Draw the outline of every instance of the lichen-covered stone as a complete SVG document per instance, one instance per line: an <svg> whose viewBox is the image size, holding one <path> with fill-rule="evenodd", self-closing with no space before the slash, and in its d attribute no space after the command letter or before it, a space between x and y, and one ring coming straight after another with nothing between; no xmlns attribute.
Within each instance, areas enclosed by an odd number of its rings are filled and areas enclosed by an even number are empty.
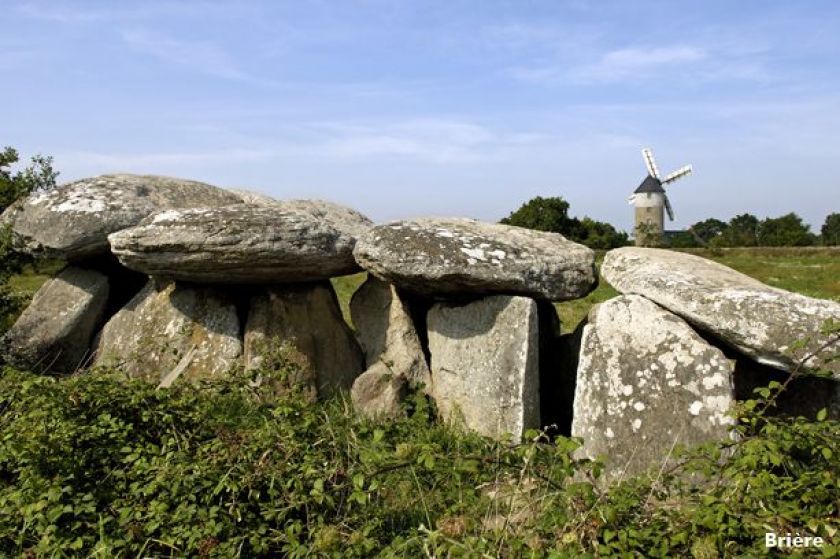
<svg viewBox="0 0 840 559"><path fill-rule="evenodd" d="M539 390L539 320L537 302L528 298L512 296L490 296L464 305L437 303L428 312L429 349L431 354L432 394L443 419L463 423L466 427L483 435L498 438L508 435L519 441L525 430L539 427L540 417Z"/></svg>
<svg viewBox="0 0 840 559"><path fill-rule="evenodd" d="M379 419L393 419L399 417L402 413L401 403L407 392L408 384L404 376L396 374L380 360L354 380L351 392L351 399L355 410L360 413L369 417Z"/></svg>
<svg viewBox="0 0 840 559"><path fill-rule="evenodd" d="M97 271L70 266L64 269L56 277L45 282L34 296L31 302L1 341L7 361L20 368L47 372L70 373L83 366L89 354L91 338L101 324L109 295L109 279Z"/></svg>
<svg viewBox="0 0 840 559"><path fill-rule="evenodd" d="M789 370L796 367L797 363L828 342L828 337L819 331L826 320L840 321L840 302L813 298L771 287L725 266L695 255L659 249L626 247L607 252L601 271L605 279L620 292L642 295L680 316L701 330L721 340L761 363ZM827 365L840 380L840 360ZM807 359L805 366L816 366L820 361L820 356ZM794 349L796 342L809 340L804 346Z"/></svg>
<svg viewBox="0 0 840 559"><path fill-rule="evenodd" d="M590 457L605 456L608 478L633 475L664 463L675 444L690 445L727 438L732 423L727 413L734 401L733 365L720 350L708 344L682 319L640 296L629 295L616 297L594 307L583 330L575 393L572 435L584 439L579 454Z"/></svg>
<svg viewBox="0 0 840 559"><path fill-rule="evenodd" d="M328 281L316 283L271 287L252 297L245 332L245 355L246 367L252 367L254 361L275 342L288 342L306 358L313 369L318 396L324 398L332 396L342 390L350 390L355 379L363 370L363 354L351 331L342 317L336 295Z"/></svg>
<svg viewBox="0 0 840 559"><path fill-rule="evenodd" d="M357 272L359 268L351 255L355 239L307 213L266 206L239 205L222 207L169 210L153 215L137 226L109 235L112 251L126 267L152 275L200 283L281 283L311 281Z"/></svg>
<svg viewBox="0 0 840 559"><path fill-rule="evenodd" d="M412 383L430 386L430 374L419 336L414 324L407 303L393 286L370 275L365 282L354 294L350 303L351 316L361 345L365 353L366 364L369 367L381 360L393 374L403 377Z"/></svg>
<svg viewBox="0 0 840 559"><path fill-rule="evenodd" d="M209 287L188 286L171 282L161 285L150 280L146 287L108 321L100 334L95 365L106 366L118 366L120 370L131 376L159 383L178 367L180 377L191 380L218 376L237 364L242 352L239 320L234 303L220 291Z"/></svg>
<svg viewBox="0 0 840 559"><path fill-rule="evenodd" d="M240 189L231 189L231 191L240 197L246 204L277 207L283 209L303 212L324 221L339 230L355 238L359 237L368 231L373 226L373 222L363 214L351 208L333 202L316 199L305 199L283 200L276 199L264 194Z"/></svg>
<svg viewBox="0 0 840 559"><path fill-rule="evenodd" d="M13 229L18 245L31 252L43 252L50 256L72 261L107 253L109 249L107 238L108 234L135 225L155 211L171 208L204 207L242 203L235 194L207 184L181 179L156 176L117 174L88 178L60 186L53 190L34 194L16 207L9 219L14 222Z"/></svg>
<svg viewBox="0 0 840 559"><path fill-rule="evenodd" d="M426 218L394 222L374 227L357 242L354 252L357 262L373 274L411 292L431 296L443 296L467 294L518 294L552 300L564 300L582 297L593 289L597 282L593 251L558 234L535 231L517 227L459 218Z"/></svg>

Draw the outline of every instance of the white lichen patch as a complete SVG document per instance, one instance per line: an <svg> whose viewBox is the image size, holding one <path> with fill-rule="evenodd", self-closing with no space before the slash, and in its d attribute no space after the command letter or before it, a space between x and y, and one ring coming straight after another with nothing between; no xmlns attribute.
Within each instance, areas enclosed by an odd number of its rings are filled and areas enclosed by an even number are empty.
<svg viewBox="0 0 840 559"><path fill-rule="evenodd" d="M694 416L698 416L703 407L703 403L700 401L695 401L690 404L688 409L689 413Z"/></svg>
<svg viewBox="0 0 840 559"><path fill-rule="evenodd" d="M469 257L474 262L470 262L471 264L478 260L485 261L486 259L485 253L483 249L479 248L474 249L461 247L460 251Z"/></svg>
<svg viewBox="0 0 840 559"><path fill-rule="evenodd" d="M183 214L183 212L179 210L166 210L155 215L152 220L152 224L156 224L169 223L177 220L181 218Z"/></svg>
<svg viewBox="0 0 840 559"><path fill-rule="evenodd" d="M710 376L704 377L701 382L706 390L711 390L717 387L721 387L727 385L727 379L722 373L718 372Z"/></svg>
<svg viewBox="0 0 840 559"><path fill-rule="evenodd" d="M62 213L65 212L96 213L105 211L108 207L106 202L103 199L91 196L73 195L62 202L54 205L50 209L50 211Z"/></svg>

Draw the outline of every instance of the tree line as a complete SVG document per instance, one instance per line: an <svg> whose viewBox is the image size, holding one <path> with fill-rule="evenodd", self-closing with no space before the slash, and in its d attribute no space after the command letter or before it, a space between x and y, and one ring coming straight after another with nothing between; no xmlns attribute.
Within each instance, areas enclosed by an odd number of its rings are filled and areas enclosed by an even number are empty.
<svg viewBox="0 0 840 559"><path fill-rule="evenodd" d="M765 246L769 247L792 246L811 246L815 245L832 246L840 245L840 213L831 213L826 218L819 235L812 233L808 224L804 223L801 217L792 212L781 216L762 219L748 213L737 215L726 222L715 218L711 218L695 223L686 231L671 235L668 240L670 245L676 247L693 247L700 246L723 247L748 247Z"/></svg>
<svg viewBox="0 0 840 559"><path fill-rule="evenodd" d="M828 215L818 235L812 233L809 226L794 212L780 216L761 219L749 213L737 215L727 222L715 218L711 218L695 223L686 230L667 233L661 244L675 248L708 247L806 246L820 245L827 246L840 246L840 213L835 212ZM561 197L534 197L499 222L537 230L559 233L570 239L595 249L606 250L630 244L629 235L608 223L598 221L586 216L581 219L569 215L569 204Z"/></svg>

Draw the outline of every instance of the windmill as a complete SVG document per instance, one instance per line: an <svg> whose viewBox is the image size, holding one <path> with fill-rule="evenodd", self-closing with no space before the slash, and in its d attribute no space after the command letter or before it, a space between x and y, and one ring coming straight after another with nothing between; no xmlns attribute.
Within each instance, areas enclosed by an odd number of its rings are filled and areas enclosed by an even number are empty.
<svg viewBox="0 0 840 559"><path fill-rule="evenodd" d="M648 175L634 192L629 201L635 208L635 231L636 245L650 244L649 241L653 240L657 241L661 239L664 229L664 213L666 210L670 221L674 221L674 213L666 193L664 187L692 173L692 165L687 165L669 174L663 179L661 178L653 156L652 150L644 147L642 154L648 171Z"/></svg>

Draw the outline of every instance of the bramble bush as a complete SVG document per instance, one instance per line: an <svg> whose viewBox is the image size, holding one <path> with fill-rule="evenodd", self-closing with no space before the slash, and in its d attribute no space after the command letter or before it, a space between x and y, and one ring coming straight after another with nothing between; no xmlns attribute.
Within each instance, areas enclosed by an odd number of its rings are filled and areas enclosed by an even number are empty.
<svg viewBox="0 0 840 559"><path fill-rule="evenodd" d="M39 376L6 368L0 377L0 554L31 557L265 557L269 556L382 557L442 556L461 557L726 557L764 554L764 531L809 533L836 542L840 496L838 488L840 424L820 414L818 421L768 416L765 412L785 385L773 384L738 408L737 440L679 451L669 467L607 487L600 482L601 463L573 458L578 442L561 437L549 442L542 433L529 432L521 444L491 441L436 422L432 405L420 394L408 400L404 419L379 424L356 417L342 398L314 404L310 395L287 380L301 377L295 359L274 358L269 368L193 385L184 382L164 391L106 369L63 378ZM837 556L836 543L818 550L826 557Z"/></svg>

